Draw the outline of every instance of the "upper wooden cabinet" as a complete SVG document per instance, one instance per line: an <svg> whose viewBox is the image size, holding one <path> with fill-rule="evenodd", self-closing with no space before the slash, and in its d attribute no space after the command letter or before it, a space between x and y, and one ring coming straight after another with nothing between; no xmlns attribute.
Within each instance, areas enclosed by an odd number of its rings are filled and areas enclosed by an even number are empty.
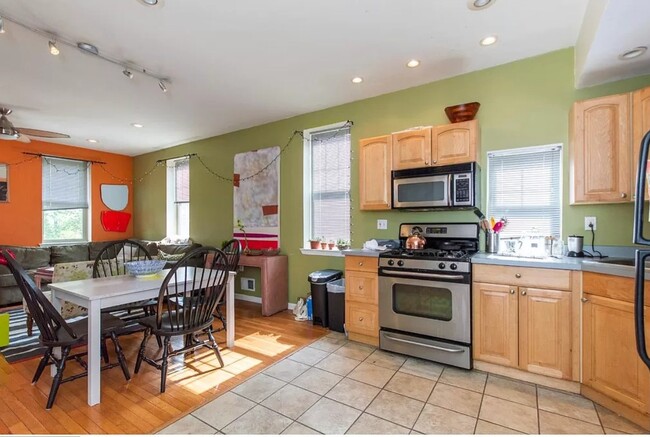
<svg viewBox="0 0 650 437"><path fill-rule="evenodd" d="M633 92L632 103L632 116L633 144L632 167L635 170L632 175L632 189L635 190L636 176L636 170L638 167L638 162L640 149L640 145L644 135L650 130L650 87ZM650 194L650 185L648 185L649 189L649 196Z"/></svg>
<svg viewBox="0 0 650 437"><path fill-rule="evenodd" d="M360 210L386 210L391 208L391 172L392 156L391 135L386 135L360 140L359 146L359 163L360 167L359 176L359 188Z"/></svg>
<svg viewBox="0 0 650 437"><path fill-rule="evenodd" d="M477 119L472 121L462 122L441 126L437 126L432 129L432 161L433 165L445 165L478 161L480 141L479 128Z"/></svg>
<svg viewBox="0 0 650 437"><path fill-rule="evenodd" d="M432 127L422 129L400 132L392 134L393 164L393 170L422 167L431 165L431 141Z"/></svg>
<svg viewBox="0 0 650 437"><path fill-rule="evenodd" d="M470 121L395 133L392 136L393 158L393 166L394 170L470 162L478 160L480 140L479 135L478 120Z"/></svg>
<svg viewBox="0 0 650 437"><path fill-rule="evenodd" d="M571 203L603 203L626 202L632 200L632 192L630 174L630 94L619 94L578 102L573 105L571 117L571 145L570 149L571 161Z"/></svg>

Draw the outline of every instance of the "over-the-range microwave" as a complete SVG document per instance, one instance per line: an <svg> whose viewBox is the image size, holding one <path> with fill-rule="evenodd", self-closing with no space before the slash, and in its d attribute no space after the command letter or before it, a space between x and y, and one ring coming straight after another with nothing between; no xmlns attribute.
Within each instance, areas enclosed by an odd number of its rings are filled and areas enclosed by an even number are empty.
<svg viewBox="0 0 650 437"><path fill-rule="evenodd" d="M471 209L480 205L480 166L475 162L443 166L398 170L392 172L392 209Z"/></svg>

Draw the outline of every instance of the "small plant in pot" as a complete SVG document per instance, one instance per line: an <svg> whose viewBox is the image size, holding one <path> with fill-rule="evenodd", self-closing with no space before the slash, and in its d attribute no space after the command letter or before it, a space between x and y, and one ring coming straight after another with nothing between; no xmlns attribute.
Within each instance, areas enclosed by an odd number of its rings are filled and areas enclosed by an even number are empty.
<svg viewBox="0 0 650 437"><path fill-rule="evenodd" d="M313 238L309 240L311 250L312 249L320 249L321 247L321 242L320 238Z"/></svg>
<svg viewBox="0 0 650 437"><path fill-rule="evenodd" d="M330 240L328 243L328 246L329 250L333 250L336 244L334 240Z"/></svg>
<svg viewBox="0 0 650 437"><path fill-rule="evenodd" d="M341 251L344 250L346 250L350 248L350 244L349 240L342 239L338 239L336 243L337 248Z"/></svg>
<svg viewBox="0 0 650 437"><path fill-rule="evenodd" d="M327 241L324 236L320 238L321 244L321 249L326 250L328 245Z"/></svg>

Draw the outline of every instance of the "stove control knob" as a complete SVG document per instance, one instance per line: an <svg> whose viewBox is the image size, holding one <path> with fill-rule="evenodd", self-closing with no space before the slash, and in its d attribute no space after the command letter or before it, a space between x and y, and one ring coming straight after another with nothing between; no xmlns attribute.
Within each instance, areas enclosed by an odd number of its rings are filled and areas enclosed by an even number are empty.
<svg viewBox="0 0 650 437"><path fill-rule="evenodd" d="M388 260L387 264L390 266L393 266L394 264L394 260L390 259L392 260Z"/></svg>
<svg viewBox="0 0 650 437"><path fill-rule="evenodd" d="M397 263L397 265L401 267L402 266L404 265L404 261L403 260L399 260Z"/></svg>
<svg viewBox="0 0 650 437"><path fill-rule="evenodd" d="M441 263L443 262L439 263L438 267L441 269L444 269L446 267L445 263Z"/></svg>
<svg viewBox="0 0 650 437"><path fill-rule="evenodd" d="M456 270L458 266L456 265L458 264L453 263L450 265L450 269L452 270Z"/></svg>

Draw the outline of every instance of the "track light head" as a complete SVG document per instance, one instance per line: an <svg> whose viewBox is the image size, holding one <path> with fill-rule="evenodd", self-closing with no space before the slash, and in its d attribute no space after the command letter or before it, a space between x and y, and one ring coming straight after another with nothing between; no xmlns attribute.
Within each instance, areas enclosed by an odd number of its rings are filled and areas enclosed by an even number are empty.
<svg viewBox="0 0 650 437"><path fill-rule="evenodd" d="M57 46L56 47L56 42L51 40L48 42L49 48L49 53L55 56L59 55L60 52Z"/></svg>
<svg viewBox="0 0 650 437"><path fill-rule="evenodd" d="M1 34L5 33L4 20L0 15L0 34Z"/></svg>
<svg viewBox="0 0 650 437"><path fill-rule="evenodd" d="M134 75L133 74L132 72L125 68L122 73L127 77L127 78L132 79Z"/></svg>
<svg viewBox="0 0 650 437"><path fill-rule="evenodd" d="M160 80L158 84L160 88L163 93L165 93L169 90L167 88L164 80Z"/></svg>

